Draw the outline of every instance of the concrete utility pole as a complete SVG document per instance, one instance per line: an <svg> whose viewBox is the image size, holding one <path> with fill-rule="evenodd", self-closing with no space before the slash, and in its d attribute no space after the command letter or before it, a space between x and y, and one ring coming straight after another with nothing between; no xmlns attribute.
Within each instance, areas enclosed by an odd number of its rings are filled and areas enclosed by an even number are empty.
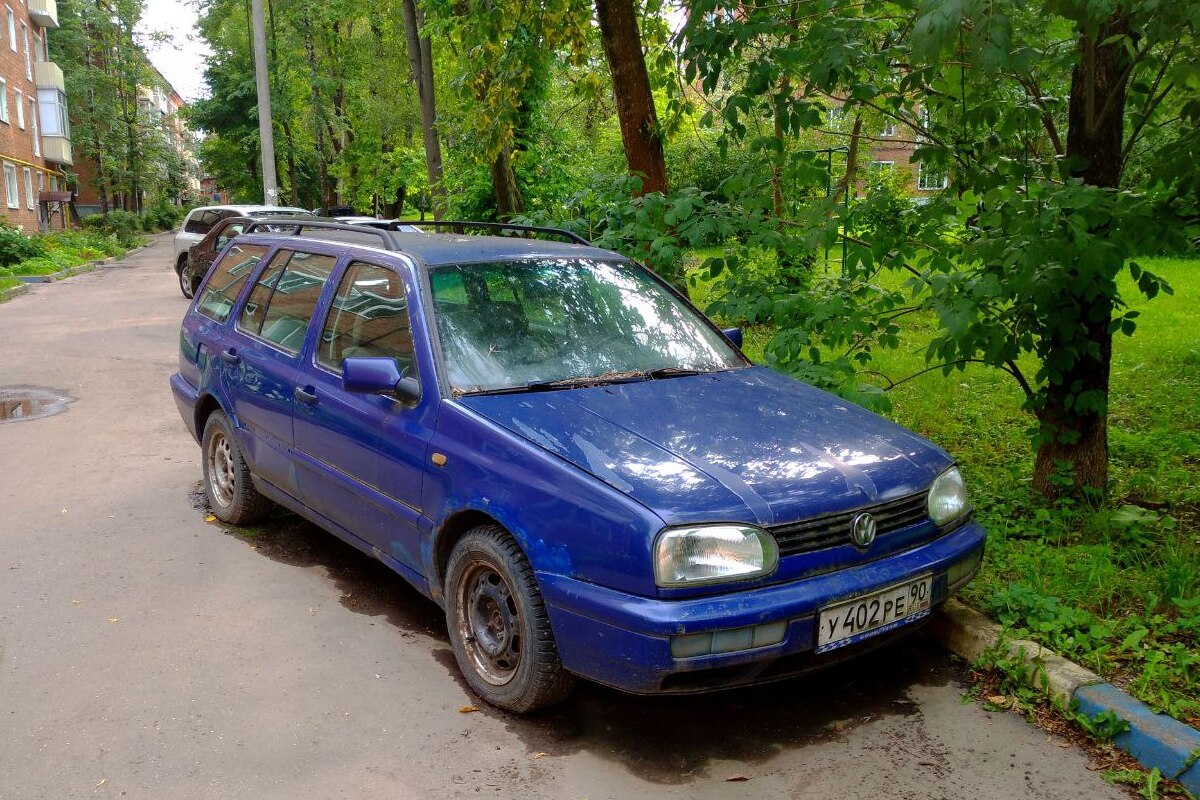
<svg viewBox="0 0 1200 800"><path fill-rule="evenodd" d="M278 205L278 197L268 72L266 57L266 42L265 38L263 0L252 0L253 44L259 119L264 197L264 205Z"/></svg>

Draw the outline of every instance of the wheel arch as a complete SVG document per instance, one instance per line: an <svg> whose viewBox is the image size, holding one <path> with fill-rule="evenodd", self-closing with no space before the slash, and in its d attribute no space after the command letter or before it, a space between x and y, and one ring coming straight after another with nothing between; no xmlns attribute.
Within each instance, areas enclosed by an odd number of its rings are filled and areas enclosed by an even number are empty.
<svg viewBox="0 0 1200 800"><path fill-rule="evenodd" d="M209 418L214 412L223 410L220 404L212 394L205 394L200 397L196 405L195 414L195 420L197 435L197 439L203 440L203 436L205 427Z"/></svg>
<svg viewBox="0 0 1200 800"><path fill-rule="evenodd" d="M463 509L447 517L438 529L434 540L432 553L434 573L430 586L431 595L441 605L444 601L443 590L451 553L456 543L469 531L484 525L495 525L506 531L524 552L524 548L518 537L514 535L511 529L493 516L477 509Z"/></svg>

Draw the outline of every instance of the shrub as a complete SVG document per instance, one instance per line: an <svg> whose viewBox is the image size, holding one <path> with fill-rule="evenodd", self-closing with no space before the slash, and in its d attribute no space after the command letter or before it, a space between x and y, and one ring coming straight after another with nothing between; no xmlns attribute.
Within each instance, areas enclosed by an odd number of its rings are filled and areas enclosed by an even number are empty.
<svg viewBox="0 0 1200 800"><path fill-rule="evenodd" d="M18 230L0 221L0 267L5 267L13 265L31 258L35 258L45 255L46 249L40 237L28 237Z"/></svg>
<svg viewBox="0 0 1200 800"><path fill-rule="evenodd" d="M141 216L141 227L144 232L153 232L172 229L178 225L182 218L182 208L165 203L158 203L145 210Z"/></svg>
<svg viewBox="0 0 1200 800"><path fill-rule="evenodd" d="M140 242L139 231L141 227L141 216L135 213L119 210L114 210L105 215L94 215L86 218L83 222L85 229L107 233L113 235L120 244L127 248L137 246Z"/></svg>

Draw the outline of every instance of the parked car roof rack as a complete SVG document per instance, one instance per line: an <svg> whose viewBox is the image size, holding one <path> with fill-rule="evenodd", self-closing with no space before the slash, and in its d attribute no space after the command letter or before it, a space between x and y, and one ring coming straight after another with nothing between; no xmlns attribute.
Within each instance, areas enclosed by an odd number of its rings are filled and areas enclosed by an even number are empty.
<svg viewBox="0 0 1200 800"><path fill-rule="evenodd" d="M372 241L377 240L384 249L393 250L399 249L392 235L392 231L373 227L333 221L299 219L292 217L259 218L245 228L243 233L288 233L294 236L303 236L306 231L333 231L354 234L351 238L367 236Z"/></svg>
<svg viewBox="0 0 1200 800"><path fill-rule="evenodd" d="M414 223L423 227L436 228L450 228L454 233L465 234L472 228L493 232L503 236L505 232L510 232L527 234L538 233L557 237L568 243L591 246L591 242L580 236L566 229L505 223L466 221L434 221L426 220ZM533 238L527 235L523 238Z"/></svg>

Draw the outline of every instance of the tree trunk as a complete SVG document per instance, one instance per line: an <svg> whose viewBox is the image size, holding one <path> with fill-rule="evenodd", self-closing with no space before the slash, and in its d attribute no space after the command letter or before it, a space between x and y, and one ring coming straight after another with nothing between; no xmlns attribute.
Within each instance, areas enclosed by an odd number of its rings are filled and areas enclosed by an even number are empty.
<svg viewBox="0 0 1200 800"><path fill-rule="evenodd" d="M304 19L304 45L307 64L309 68L311 80L312 111L317 117L314 125L318 178L318 191L320 195L320 205L325 208L332 204L329 189L328 156L325 139L325 122L322 110L323 106L318 87L319 70L316 58L312 19L306 15Z"/></svg>
<svg viewBox="0 0 1200 800"><path fill-rule="evenodd" d="M511 152L510 147L503 147L492 161L491 168L492 181L497 209L497 218L501 221L508 221L515 215L524 212L523 199L512 167Z"/></svg>
<svg viewBox="0 0 1200 800"><path fill-rule="evenodd" d="M421 34L424 24L423 12L416 5L415 0L402 0L401 5L409 54L410 67L417 90L422 121L422 129L427 171L435 220L443 219L446 211L446 197L443 182L443 166L437 125L430 38Z"/></svg>
<svg viewBox="0 0 1200 800"><path fill-rule="evenodd" d="M610 69L626 159L630 173L641 176L643 182L639 195L653 192L668 193L668 183L662 141L644 58L633 0L596 0L597 13L604 50Z"/></svg>
<svg viewBox="0 0 1200 800"><path fill-rule="evenodd" d="M1074 281L1070 296L1063 298L1063 306L1084 325L1088 346L1062 374L1049 382L1038 415L1044 433L1035 458L1034 488L1050 498L1067 490L1105 492L1108 473L1107 413L1112 351L1111 322L1115 292L1096 291L1095 278ZM1122 35L1129 34L1128 20L1117 13L1090 34L1081 31L1079 62L1073 71L1068 111L1067 164L1074 176L1093 186L1116 189L1120 185L1124 114L1129 73L1129 55ZM1069 352L1080 349L1072 333L1064 335L1071 340L1050 344L1050 352ZM1086 272L1090 276L1115 276L1121 264L1112 269ZM1104 258L1104 253L1089 253L1085 258ZM1088 398L1081 409L1076 407L1081 396ZM1058 478L1060 463L1065 474Z"/></svg>

